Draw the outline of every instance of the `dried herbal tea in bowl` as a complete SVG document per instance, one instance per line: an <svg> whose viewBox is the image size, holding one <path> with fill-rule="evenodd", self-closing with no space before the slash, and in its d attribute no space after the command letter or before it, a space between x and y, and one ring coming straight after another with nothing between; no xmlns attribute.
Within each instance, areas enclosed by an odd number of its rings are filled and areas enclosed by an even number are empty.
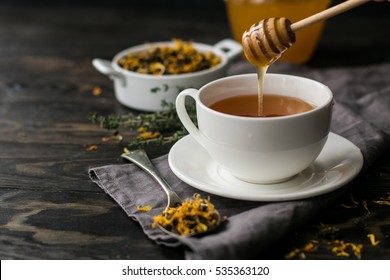
<svg viewBox="0 0 390 280"><path fill-rule="evenodd" d="M175 75L195 72L208 69L218 65L221 61L221 57L210 51L204 53L199 51L193 46L192 42L186 42L179 39L173 39L171 45L153 45L152 43L148 49L136 52L131 52L124 56L118 60L118 65L126 70L144 74L161 75Z"/></svg>

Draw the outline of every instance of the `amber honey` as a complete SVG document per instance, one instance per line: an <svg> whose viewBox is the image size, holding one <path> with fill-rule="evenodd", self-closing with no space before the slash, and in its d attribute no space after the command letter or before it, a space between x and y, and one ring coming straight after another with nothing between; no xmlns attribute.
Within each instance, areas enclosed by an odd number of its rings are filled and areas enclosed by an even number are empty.
<svg viewBox="0 0 390 280"><path fill-rule="evenodd" d="M241 42L242 35L245 30L249 29L251 25L258 22L263 19L274 17L286 17L293 23L326 9L330 5L331 0L225 0L231 28L234 38L239 42ZM305 28L296 32L296 42L290 49L285 52L279 60L286 61L297 64L302 64L308 61L311 57L319 41L325 22L321 22Z"/></svg>

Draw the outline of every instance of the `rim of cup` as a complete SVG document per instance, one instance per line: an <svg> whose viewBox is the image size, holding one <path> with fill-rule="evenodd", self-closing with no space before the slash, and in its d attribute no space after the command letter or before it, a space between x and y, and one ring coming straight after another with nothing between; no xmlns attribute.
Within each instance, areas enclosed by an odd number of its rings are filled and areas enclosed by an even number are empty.
<svg viewBox="0 0 390 280"><path fill-rule="evenodd" d="M268 75L268 77L284 77L296 79L312 83L321 88L322 88L327 95L320 105L314 104L299 97L295 97L315 106L314 108L308 111L298 113L289 115L269 117L254 117L234 115L225 113L212 109L202 101L201 96L204 91L208 88L215 86L228 80L236 79L253 78L257 79L257 73L253 73L249 74L243 74L231 76L226 77L218 79L207 84L201 87L198 91L200 93L196 96L197 102L195 103L210 112L214 114L221 115L227 118L238 119L244 119L248 121L256 122L257 121L268 122L276 120L284 120L303 117L307 115L312 114L330 105L334 104L333 94L329 87L318 81L308 78L294 75L284 74L280 74L272 73L266 74L266 80ZM270 95L291 96L293 95L286 95L282 92L279 94L272 94ZM222 100L222 98L218 100Z"/></svg>

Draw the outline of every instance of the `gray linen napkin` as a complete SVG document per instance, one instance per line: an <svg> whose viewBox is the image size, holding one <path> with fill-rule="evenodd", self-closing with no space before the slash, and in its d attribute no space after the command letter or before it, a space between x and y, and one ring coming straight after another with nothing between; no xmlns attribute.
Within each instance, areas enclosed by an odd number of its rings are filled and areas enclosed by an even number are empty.
<svg viewBox="0 0 390 280"><path fill-rule="evenodd" d="M156 167L182 198L191 197L195 192L205 196L209 195L211 200L222 214L227 216L229 221L214 233L199 238L181 238L175 239L151 227L153 217L161 212L166 204L166 198L164 193L148 175L132 164L114 165L92 168L89 171L90 178L116 201L130 217L138 221L148 237L160 244L174 247L184 245L186 251L184 256L188 259L247 259L254 258L270 245L284 235L306 222L322 209L336 200L345 192L345 188L320 196L307 199L293 201L268 203L243 201L225 198L207 194L192 187L179 180L172 172L169 167L166 155L153 160ZM365 161L365 168L372 164L378 156L385 152L390 147L390 64L377 65L361 68L345 68L320 70L280 63L270 67L269 72L292 74L311 78L322 82L330 87L334 93L336 101L333 117L331 130L355 143L362 151ZM253 67L245 62L240 62L231 67L230 75L234 74L254 72ZM137 206L152 205L153 209L148 212L137 211Z"/></svg>

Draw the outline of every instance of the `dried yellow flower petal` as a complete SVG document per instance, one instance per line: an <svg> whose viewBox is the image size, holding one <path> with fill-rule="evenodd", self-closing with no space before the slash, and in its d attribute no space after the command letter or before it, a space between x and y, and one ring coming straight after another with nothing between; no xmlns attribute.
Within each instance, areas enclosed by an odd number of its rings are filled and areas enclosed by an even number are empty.
<svg viewBox="0 0 390 280"><path fill-rule="evenodd" d="M380 205L389 205L390 207L390 194L388 197L384 198L380 198L380 200L374 201L373 202Z"/></svg>
<svg viewBox="0 0 390 280"><path fill-rule="evenodd" d="M113 140L113 141L117 141L119 142L123 140L123 137L119 134L110 136L104 137L102 137L101 140L103 142L107 142Z"/></svg>
<svg viewBox="0 0 390 280"><path fill-rule="evenodd" d="M379 240L376 240L376 238L374 234L367 234L367 238L368 237L370 241L373 246L377 246L380 242Z"/></svg>
<svg viewBox="0 0 390 280"><path fill-rule="evenodd" d="M92 89L92 94L95 96L97 96L101 94L102 93L102 89L98 86L94 86Z"/></svg>
<svg viewBox="0 0 390 280"><path fill-rule="evenodd" d="M305 252L313 252L317 250L317 245L313 243L317 243L315 242L310 242L308 243L304 246L302 250Z"/></svg>
<svg viewBox="0 0 390 280"><path fill-rule="evenodd" d="M374 200L373 202L380 205L389 205L390 207L390 195L387 197L381 197L380 200Z"/></svg>
<svg viewBox="0 0 390 280"><path fill-rule="evenodd" d="M285 259L292 259L298 255L301 251L300 249L295 249L293 250L287 254L285 255Z"/></svg>
<svg viewBox="0 0 390 280"><path fill-rule="evenodd" d="M147 131L145 132L144 132L138 135L137 138L150 139L156 138L156 137L160 136L160 133L158 132L151 132Z"/></svg>
<svg viewBox="0 0 390 280"><path fill-rule="evenodd" d="M372 201L375 203L381 205L386 205L390 206L390 201L378 200L380 201Z"/></svg>
<svg viewBox="0 0 390 280"><path fill-rule="evenodd" d="M143 211L146 212L151 210L152 208L152 206L148 205L144 206L137 206L137 210L139 211Z"/></svg>
<svg viewBox="0 0 390 280"><path fill-rule="evenodd" d="M165 66L160 62L153 62L155 63L151 63L149 70L152 73L150 74L161 75L165 72Z"/></svg>
<svg viewBox="0 0 390 280"><path fill-rule="evenodd" d="M144 127L139 127L138 129L137 127L137 132L142 133L147 131L148 130Z"/></svg>
<svg viewBox="0 0 390 280"><path fill-rule="evenodd" d="M95 150L99 148L95 145L92 145L86 148L88 149L85 150L90 151Z"/></svg>
<svg viewBox="0 0 390 280"><path fill-rule="evenodd" d="M350 205L340 204L341 206L348 209L355 208L358 206L354 205Z"/></svg>

